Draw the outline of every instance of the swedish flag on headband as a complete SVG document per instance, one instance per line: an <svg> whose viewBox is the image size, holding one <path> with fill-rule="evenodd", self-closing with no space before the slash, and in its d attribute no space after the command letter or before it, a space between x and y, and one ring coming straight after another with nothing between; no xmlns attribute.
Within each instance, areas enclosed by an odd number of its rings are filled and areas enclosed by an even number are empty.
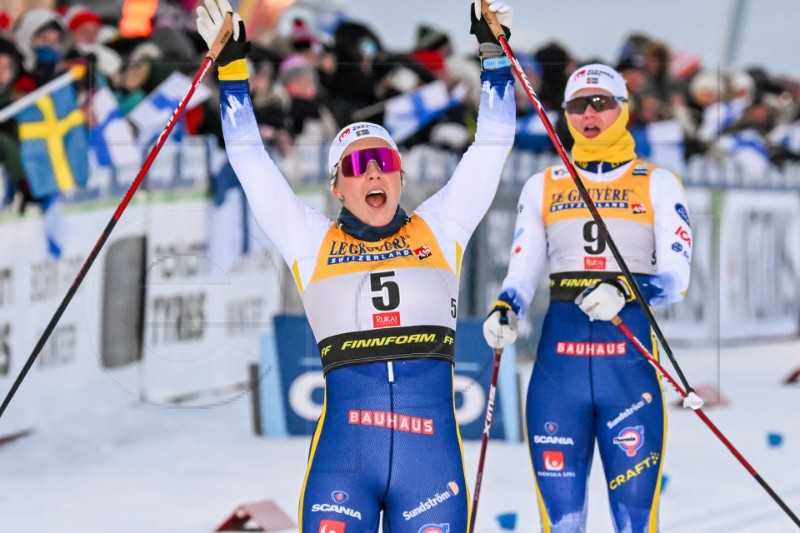
<svg viewBox="0 0 800 533"><path fill-rule="evenodd" d="M78 108L76 94L73 83L69 83L42 97L16 115L19 128L19 134L22 162L26 172L32 195L37 198L42 198L86 184L88 177L88 147L84 113Z"/></svg>

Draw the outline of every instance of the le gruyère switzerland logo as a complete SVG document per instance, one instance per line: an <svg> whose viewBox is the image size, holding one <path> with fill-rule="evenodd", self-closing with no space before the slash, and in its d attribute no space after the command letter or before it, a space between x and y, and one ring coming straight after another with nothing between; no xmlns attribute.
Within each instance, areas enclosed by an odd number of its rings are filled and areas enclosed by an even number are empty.
<svg viewBox="0 0 800 533"><path fill-rule="evenodd" d="M629 188L621 189L610 187L594 188L587 189L592 201L598 209L629 209L633 190ZM556 192L551 195L550 206L550 212L555 212L570 209L584 209L586 206L578 190L570 190Z"/></svg>
<svg viewBox="0 0 800 533"><path fill-rule="evenodd" d="M327 264L331 265L336 264L347 263L355 261L366 262L381 261L403 256L412 256L412 251L409 244L404 236L400 236L393 239L370 245L366 243L346 242L333 240L329 250Z"/></svg>

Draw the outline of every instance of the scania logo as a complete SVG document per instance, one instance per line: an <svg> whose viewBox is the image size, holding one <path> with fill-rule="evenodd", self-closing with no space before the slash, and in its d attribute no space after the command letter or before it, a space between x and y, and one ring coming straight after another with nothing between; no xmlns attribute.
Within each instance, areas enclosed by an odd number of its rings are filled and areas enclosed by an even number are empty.
<svg viewBox="0 0 800 533"><path fill-rule="evenodd" d="M570 445L574 445L574 440L570 437L565 437L549 435L534 435L534 443L539 444L547 444Z"/></svg>

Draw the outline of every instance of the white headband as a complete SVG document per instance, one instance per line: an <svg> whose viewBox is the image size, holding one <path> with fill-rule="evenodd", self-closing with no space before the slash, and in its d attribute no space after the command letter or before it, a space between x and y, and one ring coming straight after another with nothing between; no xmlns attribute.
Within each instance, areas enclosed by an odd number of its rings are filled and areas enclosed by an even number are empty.
<svg viewBox="0 0 800 533"><path fill-rule="evenodd" d="M397 145L386 129L379 125L368 122L358 122L349 125L338 132L331 145L328 160L328 164L330 175L333 175L335 167L339 162L343 153L350 144L359 139L372 137L381 139L388 143L393 149L398 150Z"/></svg>
<svg viewBox="0 0 800 533"><path fill-rule="evenodd" d="M565 89L564 100L566 102L572 99L575 93L582 89L591 87L607 91L613 96L623 98L628 98L628 93L625 81L621 74L607 65L599 64L590 64L579 68L570 75Z"/></svg>

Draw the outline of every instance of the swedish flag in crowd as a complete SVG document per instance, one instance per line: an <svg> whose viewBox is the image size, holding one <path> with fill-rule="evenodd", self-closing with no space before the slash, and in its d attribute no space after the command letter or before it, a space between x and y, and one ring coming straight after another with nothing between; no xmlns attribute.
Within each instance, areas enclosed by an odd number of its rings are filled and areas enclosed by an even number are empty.
<svg viewBox="0 0 800 533"><path fill-rule="evenodd" d="M84 113L78 107L74 84L69 83L40 98L16 115L19 128L19 134L22 162L26 172L32 195L37 198L44 198L70 189L76 186L85 186L88 179L88 147Z"/></svg>

